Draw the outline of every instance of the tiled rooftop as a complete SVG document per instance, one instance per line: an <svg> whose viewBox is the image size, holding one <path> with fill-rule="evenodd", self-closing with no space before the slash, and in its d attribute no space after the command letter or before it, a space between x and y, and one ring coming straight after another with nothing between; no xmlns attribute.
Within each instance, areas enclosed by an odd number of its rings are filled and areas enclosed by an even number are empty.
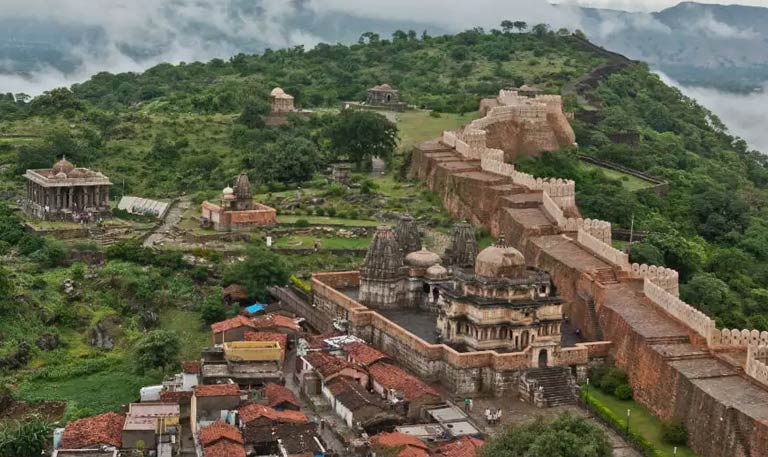
<svg viewBox="0 0 768 457"><path fill-rule="evenodd" d="M248 423L260 418L264 417L274 422L281 423L307 423L308 420L305 414L299 411L287 410L279 411L267 406L252 403L243 407L239 408L238 412L243 423Z"/></svg>
<svg viewBox="0 0 768 457"><path fill-rule="evenodd" d="M291 390L283 386L273 383L268 383L264 389L264 393L268 401L268 406L273 407L280 405L284 403L288 403L297 407L301 406L294 394Z"/></svg>
<svg viewBox="0 0 768 457"><path fill-rule="evenodd" d="M256 329L256 327L252 321L246 317L241 315L236 316L236 317L212 324L211 329L213 333L220 333L242 327L248 327Z"/></svg>
<svg viewBox="0 0 768 457"><path fill-rule="evenodd" d="M230 396L239 396L240 392L239 387L235 384L218 384L214 385L198 385L194 386L194 393L196 397Z"/></svg>
<svg viewBox="0 0 768 457"><path fill-rule="evenodd" d="M70 449L79 449L91 447L103 444L117 447L121 447L122 443L122 432L125 422L125 416L112 412L77 420L67 425L61 439L61 448Z"/></svg>
<svg viewBox="0 0 768 457"><path fill-rule="evenodd" d="M367 369L373 379L387 389L392 389L403 394L403 399L407 401L418 399L426 395L431 395L439 398L439 394L431 387L422 381L399 367L382 362L378 362Z"/></svg>

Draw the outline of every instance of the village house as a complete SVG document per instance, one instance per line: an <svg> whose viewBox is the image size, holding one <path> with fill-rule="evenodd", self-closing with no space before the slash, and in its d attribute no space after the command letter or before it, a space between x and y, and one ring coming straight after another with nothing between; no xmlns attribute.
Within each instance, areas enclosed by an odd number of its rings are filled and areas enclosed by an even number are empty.
<svg viewBox="0 0 768 457"><path fill-rule="evenodd" d="M429 449L427 445L419 439L412 436L397 432L386 432L371 437L370 441L373 449L388 455L393 455L399 457L429 457ZM397 451L397 455L392 453Z"/></svg>
<svg viewBox="0 0 768 457"><path fill-rule="evenodd" d="M400 368L385 362L378 362L367 368L370 375L373 390L391 403L399 406L403 410L403 414L410 419L415 420L423 418L428 407L442 404L443 401L438 392L419 379Z"/></svg>
<svg viewBox="0 0 768 457"><path fill-rule="evenodd" d="M433 457L480 457L480 450L485 443L483 440L470 436L463 436L451 442L441 444L433 454Z"/></svg>
<svg viewBox="0 0 768 457"><path fill-rule="evenodd" d="M301 332L301 328L293 318L276 313L272 313L254 317L252 320L254 327L257 331L264 332L269 332L282 333L293 336Z"/></svg>
<svg viewBox="0 0 768 457"><path fill-rule="evenodd" d="M180 419L183 421L190 419L191 409L191 401L193 393L192 390L188 391L182 391L164 390L160 392L160 403L171 403L179 405L180 411Z"/></svg>
<svg viewBox="0 0 768 457"><path fill-rule="evenodd" d="M263 400L266 400L266 406L268 406L279 411L288 410L300 411L301 405L291 390L281 385L273 383L268 383L261 392Z"/></svg>
<svg viewBox="0 0 768 457"><path fill-rule="evenodd" d="M268 455L277 451L278 447L278 438L276 434L277 428L284 425L299 426L309 425L309 421L304 413L294 410L286 410L280 411L265 405L251 403L239 409L239 418L249 451L258 455Z"/></svg>
<svg viewBox="0 0 768 457"><path fill-rule="evenodd" d="M367 386L369 378L368 373L363 369L352 364L343 359L321 351L315 351L301 357L300 362L301 362L300 375L305 392L310 396L320 394L320 393L330 401L332 396L326 387L327 383L336 378L342 376L355 380L362 386Z"/></svg>
<svg viewBox="0 0 768 457"><path fill-rule="evenodd" d="M284 333L272 332L259 331L257 332L246 332L244 336L244 341L253 342L274 342L278 343L281 349L283 363L285 359L285 354L288 347L288 335Z"/></svg>
<svg viewBox="0 0 768 457"><path fill-rule="evenodd" d="M130 403L122 432L122 449L138 449L140 443L143 448L149 450L157 450L159 455L164 455L174 447L171 436L175 436L174 442L178 442L181 436L180 405L172 403ZM161 452L161 448L166 448L167 452Z"/></svg>
<svg viewBox="0 0 768 457"><path fill-rule="evenodd" d="M362 342L355 342L344 346L343 349L347 356L347 360L362 367L367 367L379 361L391 361L391 358L385 354Z"/></svg>
<svg viewBox="0 0 768 457"><path fill-rule="evenodd" d="M250 390L260 388L269 382L282 382L284 375L282 371L284 350L277 341L231 341L215 347L205 349L202 377L205 384L212 384L232 381L245 390Z"/></svg>
<svg viewBox="0 0 768 457"><path fill-rule="evenodd" d="M202 449L202 457L245 457L244 441L240 432L237 428L222 421L216 421L202 428L199 433L198 438L199 447Z"/></svg>
<svg viewBox="0 0 768 457"><path fill-rule="evenodd" d="M238 341L243 341L245 333L251 331L255 331L257 328L251 319L241 315L236 316L236 317L212 324L211 323L211 328L213 336L213 344L221 344L225 342Z"/></svg>
<svg viewBox="0 0 768 457"><path fill-rule="evenodd" d="M341 377L331 380L327 385L327 390L330 394L330 401L331 407L334 411L350 429L364 431L369 434L374 434L392 429L403 422L402 417L390 411L387 404L378 396L369 392L356 381L345 377Z"/></svg>
<svg viewBox="0 0 768 457"><path fill-rule="evenodd" d="M218 384L216 385L198 385L194 387L190 410L191 426L193 434L197 432L201 427L220 420L222 416L222 412L229 412L237 409L241 401L241 393L239 387L235 384Z"/></svg>

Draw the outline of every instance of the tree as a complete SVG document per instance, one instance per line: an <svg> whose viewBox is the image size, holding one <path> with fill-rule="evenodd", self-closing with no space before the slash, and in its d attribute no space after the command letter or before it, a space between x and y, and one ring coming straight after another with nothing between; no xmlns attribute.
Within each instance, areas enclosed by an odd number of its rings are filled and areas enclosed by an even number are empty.
<svg viewBox="0 0 768 457"><path fill-rule="evenodd" d="M515 26L514 25L515 23L509 20L503 20L500 25L501 25L502 31L505 33L511 33Z"/></svg>
<svg viewBox="0 0 768 457"><path fill-rule="evenodd" d="M237 283L246 288L249 297L264 301L267 297L266 289L270 286L287 284L290 276L288 267L282 257L260 245L252 245L246 251L245 260L230 265L225 268L223 275L223 285L226 286Z"/></svg>
<svg viewBox="0 0 768 457"><path fill-rule="evenodd" d="M527 23L523 21L515 21L513 24L514 28L521 32L521 33L527 29L528 27Z"/></svg>
<svg viewBox="0 0 768 457"><path fill-rule="evenodd" d="M278 182L283 183L302 182L310 180L321 164L320 155L317 146L305 138L290 136L282 136L274 143L270 143L257 150L252 161L253 167L259 171L259 178L266 182L273 183Z"/></svg>
<svg viewBox="0 0 768 457"><path fill-rule="evenodd" d="M205 324L211 325L210 324L224 320L226 317L226 310L223 304L221 290L208 296L203 303L200 310L201 318Z"/></svg>
<svg viewBox="0 0 768 457"><path fill-rule="evenodd" d="M367 111L356 111L348 110L341 113L329 126L326 133L330 141L332 151L338 156L347 156L361 168L368 161L373 157L379 157L386 160L392 155L399 141L397 126L378 113Z"/></svg>
<svg viewBox="0 0 768 457"><path fill-rule="evenodd" d="M542 24L537 24L533 26L532 30L533 34L539 37L542 37L546 35L550 30L549 26L546 24L540 23Z"/></svg>
<svg viewBox="0 0 768 457"><path fill-rule="evenodd" d="M174 332L163 330L155 330L148 333L140 339L136 345L135 352L135 359L138 371L142 372L150 368L160 367L164 372L167 367L172 365L177 362L181 349L181 341L178 335Z"/></svg>
<svg viewBox="0 0 768 457"><path fill-rule="evenodd" d="M249 100L246 104L241 114L238 118L237 122L246 126L249 128L261 128L265 126L264 117L269 114L270 108L266 103L260 103L257 101Z"/></svg>
<svg viewBox="0 0 768 457"><path fill-rule="evenodd" d="M490 439L481 450L481 456L486 457L609 457L613 455L613 449L606 433L601 429L584 418L565 413L548 423L540 418L533 422L508 428L505 432Z"/></svg>

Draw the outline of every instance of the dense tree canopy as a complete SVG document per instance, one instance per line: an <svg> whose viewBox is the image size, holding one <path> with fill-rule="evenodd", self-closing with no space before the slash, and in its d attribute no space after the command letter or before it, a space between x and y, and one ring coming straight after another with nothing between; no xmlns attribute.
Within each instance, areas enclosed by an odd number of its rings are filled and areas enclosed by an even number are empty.
<svg viewBox="0 0 768 457"><path fill-rule="evenodd" d="M283 258L262 246L252 245L247 249L244 261L231 264L224 270L223 279L224 286L236 283L246 288L249 297L261 301L265 300L267 295L266 290L268 286L287 284L290 276L287 264Z"/></svg>
<svg viewBox="0 0 768 457"><path fill-rule="evenodd" d="M482 457L609 457L613 455L613 449L606 433L596 425L584 418L564 413L549 423L541 419L525 424L511 427L501 434L490 439L482 449Z"/></svg>
<svg viewBox="0 0 768 457"><path fill-rule="evenodd" d="M378 157L386 161L390 158L398 144L398 131L396 126L382 115L374 112L345 110L329 125L327 134L331 144L331 148L337 156L346 156L360 167L374 157Z"/></svg>
<svg viewBox="0 0 768 457"><path fill-rule="evenodd" d="M137 371L144 371L159 368L164 371L168 367L174 364L178 361L179 354L181 350L181 341L179 337L176 333L165 330L154 330L145 335L136 343L135 352Z"/></svg>

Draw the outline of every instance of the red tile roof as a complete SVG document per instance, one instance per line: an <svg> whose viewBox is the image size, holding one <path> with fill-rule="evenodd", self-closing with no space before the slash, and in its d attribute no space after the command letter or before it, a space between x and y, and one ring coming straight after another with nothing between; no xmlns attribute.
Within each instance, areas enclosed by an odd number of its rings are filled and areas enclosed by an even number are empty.
<svg viewBox="0 0 768 457"><path fill-rule="evenodd" d="M295 323L293 319L279 314L272 313L253 318L253 323L255 328L268 328L281 327L295 331L299 331L300 327Z"/></svg>
<svg viewBox="0 0 768 457"><path fill-rule="evenodd" d="M237 428L222 421L216 421L209 425L200 429L199 436L200 444L205 447L220 441L226 440L235 443L243 444L243 439L241 433Z"/></svg>
<svg viewBox="0 0 768 457"><path fill-rule="evenodd" d="M200 374L202 370L202 365L201 361L198 360L194 361L181 361L182 368L183 374Z"/></svg>
<svg viewBox="0 0 768 457"><path fill-rule="evenodd" d="M246 457L246 453L242 444L239 444L227 441L221 441L209 446L204 447L203 454L204 457Z"/></svg>
<svg viewBox="0 0 768 457"><path fill-rule="evenodd" d="M325 346L324 340L330 338L343 335L343 333L336 331L331 331L319 335L315 335L310 337L308 345L310 349L321 349Z"/></svg>
<svg viewBox="0 0 768 457"><path fill-rule="evenodd" d="M446 457L479 457L479 450L485 443L484 441L470 436L462 436L456 440L442 445L437 450L437 456Z"/></svg>
<svg viewBox="0 0 768 457"><path fill-rule="evenodd" d="M244 335L244 341L277 341L280 345L283 350L287 347L288 335L282 333L272 332L246 332Z"/></svg>
<svg viewBox="0 0 768 457"><path fill-rule="evenodd" d="M385 432L371 437L370 441L375 446L387 448L402 448L397 457L428 457L428 449L427 445L416 437L398 432L389 433Z"/></svg>
<svg viewBox="0 0 768 457"><path fill-rule="evenodd" d="M70 423L66 427L61 439L60 447L63 449L82 449L102 444L114 446L118 448L122 446L122 432L125 422L125 416L111 412L96 416L80 419Z"/></svg>
<svg viewBox="0 0 768 457"><path fill-rule="evenodd" d="M440 397L437 391L414 376L410 375L404 370L396 366L381 362L368 367L368 371L373 379L385 388L394 390L403 394L403 399L407 401L412 401L428 395Z"/></svg>
<svg viewBox="0 0 768 457"><path fill-rule="evenodd" d="M358 369L346 361L346 360L336 357L325 352L317 351L311 352L303 357L307 362L325 378L338 373L347 368Z"/></svg>
<svg viewBox="0 0 768 457"><path fill-rule="evenodd" d="M242 423L248 423L265 416L270 421L282 423L307 423L308 420L305 414L299 411L287 410L279 411L267 406L256 404L249 404L238 409Z"/></svg>
<svg viewBox="0 0 768 457"><path fill-rule="evenodd" d="M213 385L198 385L194 386L194 393L196 397L230 396L240 396L240 391L238 385L234 384L217 384Z"/></svg>
<svg viewBox="0 0 768 457"><path fill-rule="evenodd" d="M274 407L286 402L299 408L302 407L291 390L283 386L273 383L268 383L264 389L264 393L268 401L268 406Z"/></svg>
<svg viewBox="0 0 768 457"><path fill-rule="evenodd" d="M171 391L165 390L160 392L160 401L164 403L190 404L191 399L192 395L192 391Z"/></svg>
<svg viewBox="0 0 768 457"><path fill-rule="evenodd" d="M368 366L380 360L389 358L387 355L364 343L356 342L344 346L343 348L353 361L363 366Z"/></svg>
<svg viewBox="0 0 768 457"><path fill-rule="evenodd" d="M212 324L211 329L213 333L220 333L242 327L256 328L253 322L248 318L244 316L238 315L236 317Z"/></svg>

